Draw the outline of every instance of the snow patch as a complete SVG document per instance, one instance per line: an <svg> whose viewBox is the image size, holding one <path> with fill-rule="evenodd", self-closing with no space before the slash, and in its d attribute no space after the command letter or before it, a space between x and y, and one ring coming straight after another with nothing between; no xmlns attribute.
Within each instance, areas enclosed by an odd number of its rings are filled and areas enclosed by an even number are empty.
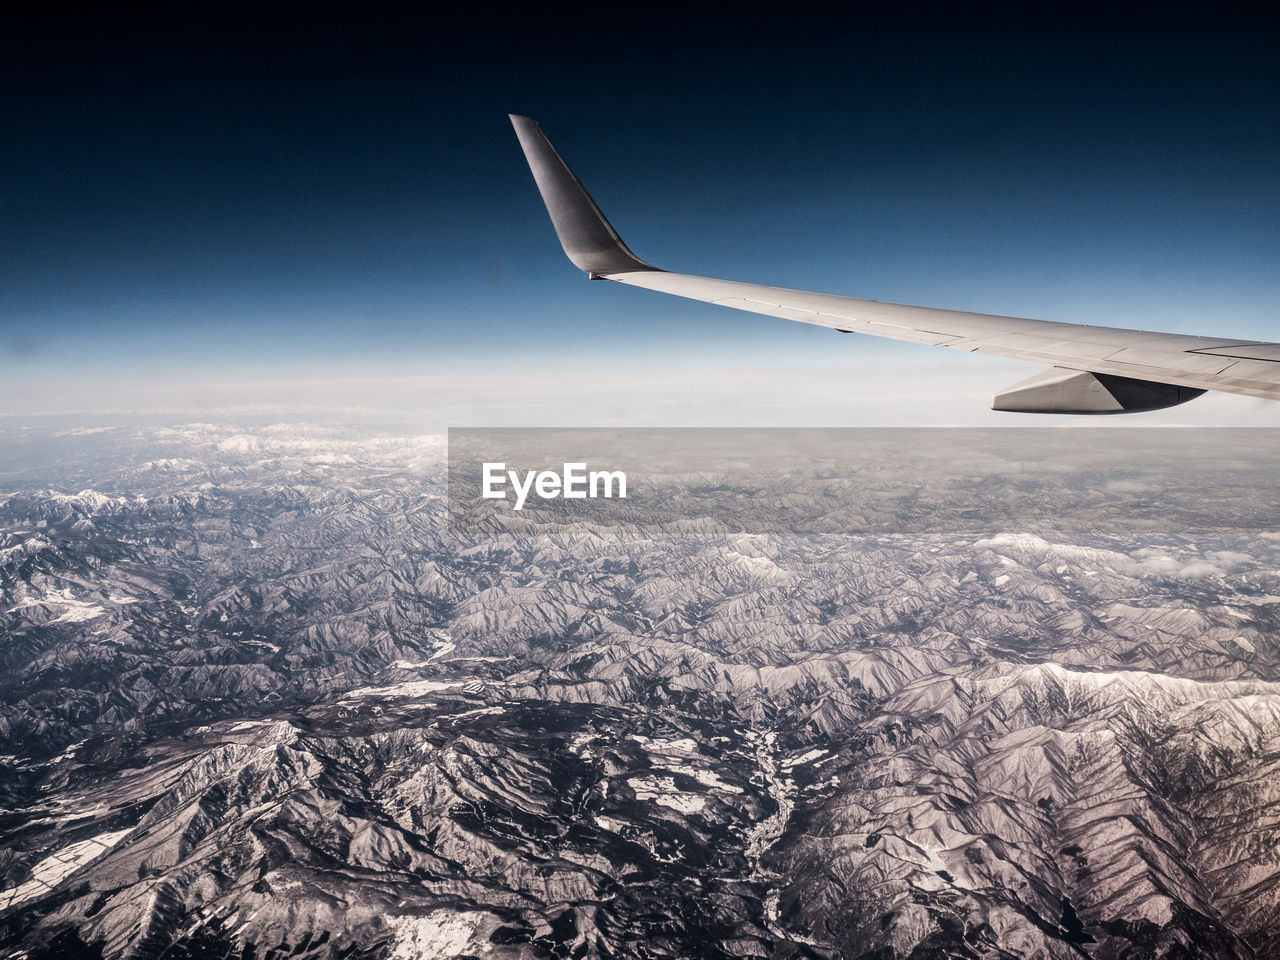
<svg viewBox="0 0 1280 960"><path fill-rule="evenodd" d="M730 793L739 794L743 793L742 788L727 783L723 781L715 774L710 771L702 770L688 771L698 782L706 786L726 792Z"/></svg>
<svg viewBox="0 0 1280 960"><path fill-rule="evenodd" d="M684 814L700 812L705 806L705 801L700 797L684 794L676 794L672 795L660 795L655 798L655 802Z"/></svg>
<svg viewBox="0 0 1280 960"><path fill-rule="evenodd" d="M420 680L391 685L384 687L363 687L348 692L343 700L360 697L369 698L388 698L424 696L438 691L460 687L477 682L471 680L465 681L461 680L447 681Z"/></svg>
<svg viewBox="0 0 1280 960"><path fill-rule="evenodd" d="M672 739L649 738L642 735L630 734L628 738L637 742L646 748L659 751L668 751L689 754L693 754L698 752L697 742L690 738Z"/></svg>
<svg viewBox="0 0 1280 960"><path fill-rule="evenodd" d="M825 755L827 751L820 749L813 749L798 757L787 760L782 763L782 767L788 768L800 765L805 765L810 763Z"/></svg>
<svg viewBox="0 0 1280 960"><path fill-rule="evenodd" d="M69 587L42 597L27 597L9 609L9 613L32 607L40 607L59 606L69 608L52 622L56 623L81 623L106 614L105 607L76 599L72 596Z"/></svg>
<svg viewBox="0 0 1280 960"><path fill-rule="evenodd" d="M442 960L466 954L487 953L492 947L487 943L472 945L479 929L487 919L486 914L442 910L419 916L389 916L386 921L395 933L394 945L389 956L392 960Z"/></svg>
<svg viewBox="0 0 1280 960"><path fill-rule="evenodd" d="M430 661L443 657L454 651L457 645L452 642L444 641L446 642L439 642L435 651L428 659Z"/></svg>
<svg viewBox="0 0 1280 960"><path fill-rule="evenodd" d="M107 833L71 844L39 862L32 870L30 878L20 885L7 891L0 892L0 911L15 905L47 894L70 875L108 851L133 829L129 828L119 831Z"/></svg>
<svg viewBox="0 0 1280 960"><path fill-rule="evenodd" d="M700 797L680 791L671 777L646 776L631 778L627 781L634 791L638 800L653 800L659 804L684 814L699 812L705 807L705 800Z"/></svg>

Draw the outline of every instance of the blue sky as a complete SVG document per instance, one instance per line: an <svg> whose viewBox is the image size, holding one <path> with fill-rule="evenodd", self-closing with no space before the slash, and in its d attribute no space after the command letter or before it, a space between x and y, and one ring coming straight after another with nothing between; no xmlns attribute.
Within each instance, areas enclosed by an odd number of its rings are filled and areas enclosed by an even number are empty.
<svg viewBox="0 0 1280 960"><path fill-rule="evenodd" d="M634 250L654 263L684 271L880 299L1042 318L1280 340L1280 74L1271 24L1142 24L1101 19L858 19L795 22L706 16L601 19L576 12L558 19L307 22L165 20L140 33L125 25L36 23L7 37L3 68L7 147L0 156L0 409L15 413L279 405L394 406L440 422L725 422L728 411L751 422L862 423L874 416L997 424L1008 419L985 410L989 393L1036 371L1031 367L848 336L585 280L561 256L505 115L522 111L541 122ZM1228 396L1159 415L1275 424L1273 406Z"/></svg>

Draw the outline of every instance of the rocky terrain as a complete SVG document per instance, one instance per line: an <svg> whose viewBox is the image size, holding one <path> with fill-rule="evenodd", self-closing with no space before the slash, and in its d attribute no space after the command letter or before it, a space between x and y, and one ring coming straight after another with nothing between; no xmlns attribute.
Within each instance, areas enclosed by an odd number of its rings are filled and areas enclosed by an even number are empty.
<svg viewBox="0 0 1280 960"><path fill-rule="evenodd" d="M310 425L189 425L63 431L6 427L0 446L0 630L0 955L12 957L265 957L1100 958L1280 958L1280 533L1265 516L1179 533L1175 524L1122 533L1105 518L1108 504L1134 516L1140 482L1101 474L1090 497L1050 471L1033 482L1099 514L1078 514L1071 535L1022 530L996 507L1026 475L969 486L951 509L966 522L906 534L479 532L448 525L444 438L383 435ZM1222 492L1191 470L1170 497L1197 504Z"/></svg>

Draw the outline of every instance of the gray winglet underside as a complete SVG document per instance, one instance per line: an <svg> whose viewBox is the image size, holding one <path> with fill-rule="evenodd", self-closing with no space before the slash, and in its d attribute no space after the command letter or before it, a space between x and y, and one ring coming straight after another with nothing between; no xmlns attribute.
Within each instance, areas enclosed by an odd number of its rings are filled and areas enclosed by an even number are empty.
<svg viewBox="0 0 1280 960"><path fill-rule="evenodd" d="M659 270L635 256L621 239L537 123L529 118L512 114L510 118L564 251L573 264L593 277L622 273Z"/></svg>

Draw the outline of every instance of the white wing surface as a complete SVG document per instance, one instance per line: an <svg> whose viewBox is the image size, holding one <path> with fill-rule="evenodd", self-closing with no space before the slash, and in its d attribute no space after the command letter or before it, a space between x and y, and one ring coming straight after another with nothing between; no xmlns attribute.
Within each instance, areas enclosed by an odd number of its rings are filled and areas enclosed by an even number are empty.
<svg viewBox="0 0 1280 960"><path fill-rule="evenodd" d="M1046 370L995 395L993 409L1018 412L1106 414L1150 411L1188 401L1209 389L1280 400L1280 344L1216 337L1202 337L990 315L859 299L687 275L658 269L636 257L617 234L537 123L523 116L510 117L567 257L592 278L600 278L742 310L857 333L1047 364Z"/></svg>

